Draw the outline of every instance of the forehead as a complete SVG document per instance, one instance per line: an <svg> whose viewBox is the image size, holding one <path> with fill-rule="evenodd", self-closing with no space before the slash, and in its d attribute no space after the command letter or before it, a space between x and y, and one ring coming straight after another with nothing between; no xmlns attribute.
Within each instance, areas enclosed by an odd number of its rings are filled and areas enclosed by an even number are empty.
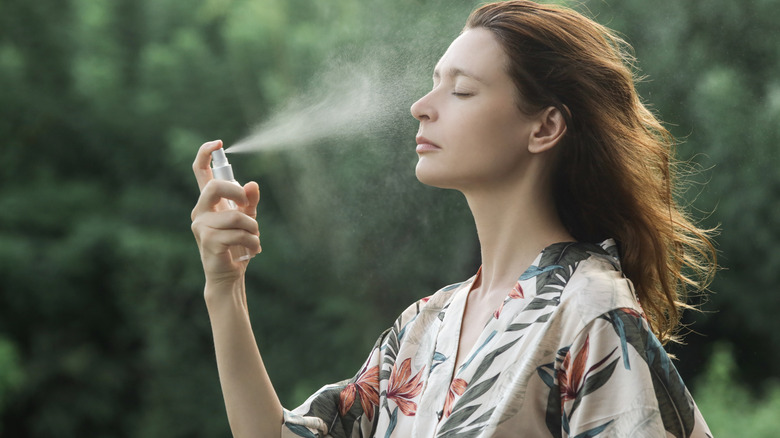
<svg viewBox="0 0 780 438"><path fill-rule="evenodd" d="M480 28L465 30L453 41L434 69L434 77L463 74L487 81L497 80L506 77L505 68L508 60L501 46L490 31Z"/></svg>

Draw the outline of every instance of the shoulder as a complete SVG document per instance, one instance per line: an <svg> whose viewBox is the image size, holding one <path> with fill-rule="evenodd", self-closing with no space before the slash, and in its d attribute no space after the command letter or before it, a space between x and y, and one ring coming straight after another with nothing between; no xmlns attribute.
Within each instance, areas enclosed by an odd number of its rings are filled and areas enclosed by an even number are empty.
<svg viewBox="0 0 780 438"><path fill-rule="evenodd" d="M637 299L632 282L622 273L614 241L610 239L599 245L592 245L578 248L585 253L576 264L562 292L561 299L561 309L571 316L576 316L582 326L587 325L594 320L608 313L618 309L628 309L632 313L643 316L643 311Z"/></svg>
<svg viewBox="0 0 780 438"><path fill-rule="evenodd" d="M415 322L419 323L425 321L439 320L449 307L454 297L460 292L467 291L470 287L475 277L473 276L467 280L445 286L433 294L417 301L408 306L397 318L393 327L394 331L401 333L409 323Z"/></svg>

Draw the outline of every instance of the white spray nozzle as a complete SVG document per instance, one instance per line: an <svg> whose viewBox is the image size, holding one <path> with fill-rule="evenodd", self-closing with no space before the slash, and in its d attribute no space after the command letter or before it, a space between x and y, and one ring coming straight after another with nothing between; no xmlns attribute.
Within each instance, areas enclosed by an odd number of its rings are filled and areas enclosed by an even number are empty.
<svg viewBox="0 0 780 438"><path fill-rule="evenodd" d="M235 179L232 171L232 167L228 161L224 149L220 148L212 152L212 172L215 179L230 181L234 181Z"/></svg>

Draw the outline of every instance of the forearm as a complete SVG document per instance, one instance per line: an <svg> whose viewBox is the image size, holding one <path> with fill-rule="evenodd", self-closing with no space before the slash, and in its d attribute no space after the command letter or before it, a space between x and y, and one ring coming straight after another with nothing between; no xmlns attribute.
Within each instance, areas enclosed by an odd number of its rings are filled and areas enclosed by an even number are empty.
<svg viewBox="0 0 780 438"><path fill-rule="evenodd" d="M246 308L242 283L237 282L230 291L216 289L232 287L210 285L206 285L205 296L213 333L218 370L228 417L234 437L279 437L283 417L282 408L263 363L251 326Z"/></svg>

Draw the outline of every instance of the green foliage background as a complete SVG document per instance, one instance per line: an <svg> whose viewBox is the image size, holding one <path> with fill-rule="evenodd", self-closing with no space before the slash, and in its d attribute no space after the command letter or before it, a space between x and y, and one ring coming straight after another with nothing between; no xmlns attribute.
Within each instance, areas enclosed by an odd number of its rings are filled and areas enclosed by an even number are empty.
<svg viewBox="0 0 780 438"><path fill-rule="evenodd" d="M198 195L189 167L199 144L216 137L233 143L290 99L310 91L327 66L376 63L388 78L402 73L410 78L393 102L391 128L303 149L232 158L238 178L262 184L261 221L264 251L249 267L250 310L261 349L282 401L291 408L323 384L351 376L376 337L406 305L446 284L471 276L478 263L476 240L468 211L459 195L424 187L415 181L413 139L417 123L404 110L429 86L430 71L477 2L434 0L346 0L327 2L304 0L115 0L4 0L0 5L0 123L2 166L0 172L0 436L229 437L202 295L203 274L189 227L189 213ZM585 1L574 5L625 35L635 48L642 73L648 76L639 91L684 142L678 152L704 168L683 197L698 208L706 226L720 225L721 271L703 313L687 315L695 330L683 348L673 347L679 366L716 435L738 430L749 436L769 436L777 427L777 380L780 375L779 280L780 245L780 75L780 0L614 1ZM739 429L726 420L730 416L740 417Z"/></svg>

